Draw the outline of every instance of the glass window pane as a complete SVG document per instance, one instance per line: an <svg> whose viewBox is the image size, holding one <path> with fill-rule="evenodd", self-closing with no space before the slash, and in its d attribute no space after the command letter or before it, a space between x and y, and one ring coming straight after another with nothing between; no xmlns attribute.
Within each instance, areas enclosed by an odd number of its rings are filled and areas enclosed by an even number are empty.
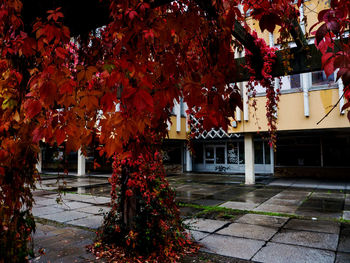
<svg viewBox="0 0 350 263"><path fill-rule="evenodd" d="M227 148L227 163L230 164L237 164L238 162L238 148L237 143L228 143Z"/></svg>
<svg viewBox="0 0 350 263"><path fill-rule="evenodd" d="M214 159L214 148L212 147L206 147L205 150L205 155L206 159Z"/></svg>
<svg viewBox="0 0 350 263"><path fill-rule="evenodd" d="M294 88L301 88L300 74L294 74L296 75L292 75L290 76L291 86L292 90Z"/></svg>
<svg viewBox="0 0 350 263"><path fill-rule="evenodd" d="M242 142L237 143L239 144L239 164L243 164L245 163L244 148L244 143Z"/></svg>
<svg viewBox="0 0 350 263"><path fill-rule="evenodd" d="M325 85L331 83L329 82L334 82L334 74L330 75L327 79L325 72L324 74L324 71L319 71L317 72L312 72L312 85Z"/></svg>
<svg viewBox="0 0 350 263"><path fill-rule="evenodd" d="M265 164L271 164L271 150L270 150L271 148L268 142L264 142L265 156Z"/></svg>
<svg viewBox="0 0 350 263"><path fill-rule="evenodd" d="M198 143L194 144L194 162L200 164L198 163L203 163L203 144L201 143Z"/></svg>
<svg viewBox="0 0 350 263"><path fill-rule="evenodd" d="M255 164L263 164L263 142L261 141L256 141L258 142L254 142L254 146L255 160Z"/></svg>
<svg viewBox="0 0 350 263"><path fill-rule="evenodd" d="M216 150L216 164L225 164L225 148L223 147L217 147Z"/></svg>

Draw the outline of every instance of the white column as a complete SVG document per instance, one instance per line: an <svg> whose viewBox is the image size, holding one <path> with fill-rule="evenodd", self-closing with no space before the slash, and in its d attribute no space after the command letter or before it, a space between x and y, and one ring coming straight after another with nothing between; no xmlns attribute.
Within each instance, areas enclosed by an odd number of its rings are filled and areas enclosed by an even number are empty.
<svg viewBox="0 0 350 263"><path fill-rule="evenodd" d="M344 111L342 111L342 108L344 104L344 99L343 95L344 91L344 85L341 78L339 78L338 82L337 80L338 88L338 92L340 100L339 103L339 110L341 115L345 114L344 113ZM338 70L337 68L335 76L337 76Z"/></svg>
<svg viewBox="0 0 350 263"><path fill-rule="evenodd" d="M77 175L80 176L84 176L86 174L85 171L85 157L82 153L80 148L78 151L78 170Z"/></svg>
<svg viewBox="0 0 350 263"><path fill-rule="evenodd" d="M176 117L176 131L179 132L181 131L181 110L180 105L176 100L174 103L174 110Z"/></svg>
<svg viewBox="0 0 350 263"><path fill-rule="evenodd" d="M186 146L185 150L186 158L185 157L186 161L186 165L185 170L187 172L192 172L192 157L190 152L187 146Z"/></svg>
<svg viewBox="0 0 350 263"><path fill-rule="evenodd" d="M312 79L311 71L307 73L303 73L300 75L301 79L301 84L303 91L304 109L304 115L305 117L309 117L310 116L309 107L309 89L311 85Z"/></svg>
<svg viewBox="0 0 350 263"><path fill-rule="evenodd" d="M36 165L36 170L37 168L38 173L42 173L42 152L41 147L38 154L38 161Z"/></svg>
<svg viewBox="0 0 350 263"><path fill-rule="evenodd" d="M242 86L243 98L243 117L244 121L248 121L249 119L249 109L248 105L249 107L248 100L248 92L247 94L248 90L246 84L246 82L243 82L242 84L243 88Z"/></svg>
<svg viewBox="0 0 350 263"><path fill-rule="evenodd" d="M304 34L305 34L305 28L304 15L304 11L303 2L300 6L299 12L300 14L300 26Z"/></svg>
<svg viewBox="0 0 350 263"><path fill-rule="evenodd" d="M187 133L190 129L189 123L189 119L190 117L188 113L187 115L188 106L186 102L184 102L184 108L186 119L186 131Z"/></svg>
<svg viewBox="0 0 350 263"><path fill-rule="evenodd" d="M236 121L240 122L241 120L241 109L238 107L237 106L235 112L237 113L235 114L236 116L235 115L236 119L235 117Z"/></svg>
<svg viewBox="0 0 350 263"><path fill-rule="evenodd" d="M251 133L247 133L245 134L244 135L244 142L245 162L245 184L255 184L255 178L254 159L254 147L253 134Z"/></svg>
<svg viewBox="0 0 350 263"><path fill-rule="evenodd" d="M270 155L271 159L270 157L271 165L271 173L274 174L274 152L275 154L273 147L269 147L270 149Z"/></svg>

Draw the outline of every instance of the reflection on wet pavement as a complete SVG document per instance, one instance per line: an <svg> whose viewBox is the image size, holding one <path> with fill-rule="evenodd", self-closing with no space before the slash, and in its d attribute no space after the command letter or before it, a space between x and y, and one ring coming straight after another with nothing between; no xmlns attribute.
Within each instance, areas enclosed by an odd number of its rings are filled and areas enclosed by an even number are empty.
<svg viewBox="0 0 350 263"><path fill-rule="evenodd" d="M257 211L284 213L294 213L298 215L325 218L340 218L344 215L348 219L350 207L350 196L347 192L347 188L350 183L330 181L332 182L311 179L275 179L269 176L256 176L256 184L252 186L244 185L244 175L196 174L182 174L168 177L170 185L176 190L176 201L207 206L220 206L240 209L239 207L251 208ZM47 175L43 175L41 183L36 184L38 189L47 190L58 190L82 194L87 194L98 196L109 197L111 189L106 176L94 176L86 177Z"/></svg>

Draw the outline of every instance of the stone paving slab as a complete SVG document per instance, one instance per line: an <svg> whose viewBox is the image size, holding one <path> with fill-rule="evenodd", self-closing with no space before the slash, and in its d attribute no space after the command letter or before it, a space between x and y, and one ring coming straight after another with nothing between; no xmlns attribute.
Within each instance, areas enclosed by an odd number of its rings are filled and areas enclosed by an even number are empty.
<svg viewBox="0 0 350 263"><path fill-rule="evenodd" d="M99 215L88 215L90 216L83 218L69 221L65 222L68 224L90 228L95 229L99 228L102 225L103 221L103 216Z"/></svg>
<svg viewBox="0 0 350 263"><path fill-rule="evenodd" d="M191 236L194 240L198 241L209 235L210 234L194 230L193 230L189 231L189 232Z"/></svg>
<svg viewBox="0 0 350 263"><path fill-rule="evenodd" d="M343 252L350 252L350 225L343 225L340 233L339 240L338 251Z"/></svg>
<svg viewBox="0 0 350 263"><path fill-rule="evenodd" d="M37 232L35 235L34 233L34 251L37 257L32 260L33 263L62 262L95 262L95 257L87 252L85 246L93 243L93 241L95 234L92 232L74 228L68 227L63 228L45 225L37 223ZM39 257L38 250L42 248L45 250L45 254L40 256ZM50 236L53 239L49 240Z"/></svg>
<svg viewBox="0 0 350 263"><path fill-rule="evenodd" d="M225 256L234 257L249 260L265 243L264 241L260 241L251 239L242 238L212 234L208 236L201 240L201 243L203 246L202 250L206 252L213 253Z"/></svg>
<svg viewBox="0 0 350 263"><path fill-rule="evenodd" d="M328 221L308 220L292 219L284 226L284 228L289 229L302 230L320 232L328 233L339 234L340 228L340 223L336 222Z"/></svg>
<svg viewBox="0 0 350 263"><path fill-rule="evenodd" d="M264 203L266 205L272 205L289 206L299 206L302 202L302 200L294 200L282 199L274 198L275 197L271 198Z"/></svg>
<svg viewBox="0 0 350 263"><path fill-rule="evenodd" d="M55 207L64 209L65 210L71 210L78 209L86 207L90 207L93 206L92 204L80 202L73 201L71 202L63 202L59 204L56 204Z"/></svg>
<svg viewBox="0 0 350 263"><path fill-rule="evenodd" d="M277 233L272 239L273 242L289 244L304 246L315 248L326 249L335 251L337 249L338 239L338 235L336 234L323 233L304 231L288 230L282 229L281 232Z"/></svg>
<svg viewBox="0 0 350 263"><path fill-rule="evenodd" d="M69 200L85 202L86 200L90 200L94 198L95 197L91 195L77 194L65 193L67 194L62 195L63 200Z"/></svg>
<svg viewBox="0 0 350 263"><path fill-rule="evenodd" d="M86 202L94 204L106 204L106 205L110 203L110 198L104 197L98 197L94 196L94 197L88 200L86 200Z"/></svg>
<svg viewBox="0 0 350 263"><path fill-rule="evenodd" d="M343 216L343 212L341 211L337 212L333 212L325 211L319 209L305 208L298 208L295 212L295 214L303 216L305 216L322 219L339 219Z"/></svg>
<svg viewBox="0 0 350 263"><path fill-rule="evenodd" d="M237 223L241 223L248 224L265 226L280 227L289 219L286 217L281 217L264 215L254 214L246 214L234 221Z"/></svg>
<svg viewBox="0 0 350 263"><path fill-rule="evenodd" d="M98 206L92 205L94 206L90 206L77 209L77 211L83 212L86 213L95 214L99 214L108 213L110 210L110 208L102 206Z"/></svg>
<svg viewBox="0 0 350 263"><path fill-rule="evenodd" d="M350 261L350 253L337 252L336 257L335 263L349 263Z"/></svg>
<svg viewBox="0 0 350 263"><path fill-rule="evenodd" d="M260 204L253 203L239 202L235 202L229 201L220 205L220 207L230 208L231 209L248 210L252 210Z"/></svg>
<svg viewBox="0 0 350 263"><path fill-rule="evenodd" d="M199 199L194 201L191 203L198 204L204 206L217 206L223 203L224 202L223 200L207 199Z"/></svg>
<svg viewBox="0 0 350 263"><path fill-rule="evenodd" d="M283 213L292 214L296 211L298 207L296 206L288 206L276 205L266 204L264 203L257 207L258 208L253 209L253 211L268 212L272 212Z"/></svg>
<svg viewBox="0 0 350 263"><path fill-rule="evenodd" d="M33 207L32 212L34 216L41 217L45 215L53 214L65 211L61 208L58 208L50 206L44 206L42 207Z"/></svg>
<svg viewBox="0 0 350 263"><path fill-rule="evenodd" d="M229 227L224 228L217 232L217 234L234 236L237 237L241 237L266 241L270 239L271 237L277 233L278 229L279 228L268 226L264 226L245 224L237 223L233 223L228 226Z"/></svg>
<svg viewBox="0 0 350 263"><path fill-rule="evenodd" d="M74 211L65 211L61 212L52 214L48 214L40 216L42 218L51 220L56 221L61 223L65 223L69 221L86 217L91 215L86 213Z"/></svg>
<svg viewBox="0 0 350 263"><path fill-rule="evenodd" d="M197 218L199 219L193 219L185 220L184 223L189 225L190 227L190 229L200 231L207 232L211 233L227 224L231 223L228 221L221 221L217 220L207 219Z"/></svg>
<svg viewBox="0 0 350 263"><path fill-rule="evenodd" d="M327 250L323 250L319 249L302 247L298 246L269 242L266 246L261 249L253 258L254 261L270 263L279 263L283 262L288 263L333 263L335 258L335 253Z"/></svg>
<svg viewBox="0 0 350 263"><path fill-rule="evenodd" d="M45 198L45 200L41 200L34 202L38 205L41 205L48 206L57 204L57 195L56 198Z"/></svg>

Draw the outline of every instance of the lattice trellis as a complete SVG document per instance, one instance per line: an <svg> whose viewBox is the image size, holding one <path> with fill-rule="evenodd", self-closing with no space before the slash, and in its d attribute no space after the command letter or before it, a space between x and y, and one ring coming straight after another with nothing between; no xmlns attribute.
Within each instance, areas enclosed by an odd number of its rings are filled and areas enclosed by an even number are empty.
<svg viewBox="0 0 350 263"><path fill-rule="evenodd" d="M232 133L228 133L221 128L217 129L212 128L211 130L207 131L200 132L200 130L201 124L197 118L195 118L191 113L190 116L190 121L191 133L192 133L196 134L195 139L214 139L221 138L219 139L227 138L240 137L240 134Z"/></svg>

